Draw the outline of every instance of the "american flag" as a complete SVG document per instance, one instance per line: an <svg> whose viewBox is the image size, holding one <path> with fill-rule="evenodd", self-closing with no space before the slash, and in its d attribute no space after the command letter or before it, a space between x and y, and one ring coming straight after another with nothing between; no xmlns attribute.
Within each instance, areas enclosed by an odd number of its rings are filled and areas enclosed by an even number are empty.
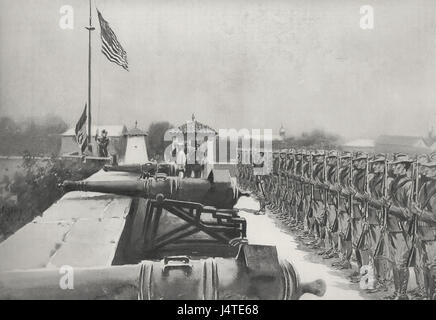
<svg viewBox="0 0 436 320"><path fill-rule="evenodd" d="M123 68L128 71L128 67L127 54L117 39L115 34L110 27L107 21L103 18L101 13L97 9L101 29L102 49L102 53L106 56L108 60L117 64Z"/></svg>
<svg viewBox="0 0 436 320"><path fill-rule="evenodd" d="M85 105L85 108L78 122L75 127L76 141L80 147L82 154L84 153L87 147L87 127L86 129L87 121L87 105Z"/></svg>

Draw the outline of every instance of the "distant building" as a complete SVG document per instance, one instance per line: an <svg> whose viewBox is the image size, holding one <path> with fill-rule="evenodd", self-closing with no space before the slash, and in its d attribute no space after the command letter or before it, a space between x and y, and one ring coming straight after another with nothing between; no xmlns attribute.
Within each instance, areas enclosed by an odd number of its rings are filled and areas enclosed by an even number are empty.
<svg viewBox="0 0 436 320"><path fill-rule="evenodd" d="M137 128L137 123L136 121L135 128L130 129L125 135L127 136L127 145L124 159L123 164L143 164L149 161L147 152L146 143L146 139L147 133Z"/></svg>
<svg viewBox="0 0 436 320"><path fill-rule="evenodd" d="M382 153L387 153L402 152L411 154L418 153L430 153L436 149L436 143L432 143L425 137L404 136L382 135L377 138L375 144L375 152Z"/></svg>
<svg viewBox="0 0 436 320"><path fill-rule="evenodd" d="M102 125L98 126L92 126L91 130L92 134L91 142L96 153L95 138L97 131L100 135L104 128L108 133L108 137L110 140L108 147L108 151L109 155L116 154L118 155L118 158L123 158L125 153L126 147L127 138L126 133L127 133L127 129L125 125ZM60 155L69 155L80 154L80 149L76 141L75 132L75 127L69 129L61 135L62 143L61 148Z"/></svg>

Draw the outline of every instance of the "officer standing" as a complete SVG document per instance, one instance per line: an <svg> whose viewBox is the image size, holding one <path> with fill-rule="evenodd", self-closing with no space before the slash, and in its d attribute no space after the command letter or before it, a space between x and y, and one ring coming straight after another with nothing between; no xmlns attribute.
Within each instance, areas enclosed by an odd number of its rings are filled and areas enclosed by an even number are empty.
<svg viewBox="0 0 436 320"><path fill-rule="evenodd" d="M258 213L261 214L265 214L266 198L264 187L264 183L263 178L266 173L266 165L265 161L264 152L260 152L258 158L254 160L253 167L253 173L255 177L256 181L257 190L260 195L260 209Z"/></svg>
<svg viewBox="0 0 436 320"><path fill-rule="evenodd" d="M272 203L271 210L277 210L279 205L278 202L278 195L279 191L278 184L279 178L280 158L279 152L275 151L274 150L273 155L272 177L271 185L270 187L271 191Z"/></svg>
<svg viewBox="0 0 436 320"><path fill-rule="evenodd" d="M108 150L107 150L109 143L109 139L107 136L108 134L106 130L104 128L102 131L102 135L100 137L97 132L96 138L98 154L99 157L108 157Z"/></svg>
<svg viewBox="0 0 436 320"><path fill-rule="evenodd" d="M178 176L182 178L185 176L186 170L186 164L187 160L184 147L184 145L181 141L181 143L179 143L178 148L176 159L176 163L177 167L176 172L177 176Z"/></svg>

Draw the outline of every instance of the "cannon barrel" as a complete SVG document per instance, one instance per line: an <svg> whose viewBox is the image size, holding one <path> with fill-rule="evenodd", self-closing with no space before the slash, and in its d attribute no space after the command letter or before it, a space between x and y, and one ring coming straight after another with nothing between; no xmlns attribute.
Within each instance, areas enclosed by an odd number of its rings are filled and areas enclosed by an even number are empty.
<svg viewBox="0 0 436 320"><path fill-rule="evenodd" d="M105 165L103 168L104 171L109 172L124 172L135 173L139 175L149 174L150 175L154 175L157 173L162 173L168 176L176 176L176 165L172 163L164 163L166 162L159 163L153 162L149 162L144 164L138 164L116 165Z"/></svg>
<svg viewBox="0 0 436 320"><path fill-rule="evenodd" d="M144 261L136 265L113 266L107 267L63 270L53 269L46 269L23 271L0 272L0 299L124 299L159 300L165 299L182 300L188 299L197 300L230 300L253 299L294 300L299 299L303 293L312 293L322 297L325 291L325 284L321 279L309 284L300 284L298 275L292 265L286 261L280 261L272 256L270 261L262 263L261 259L267 256L250 256L249 251L259 253L258 249L247 249L244 257L230 258L213 258L193 260L186 256L179 256L167 257L159 261ZM265 246L256 246L268 254L272 254L271 247Z"/></svg>
<svg viewBox="0 0 436 320"><path fill-rule="evenodd" d="M224 183L213 183L206 179L168 177L164 178L150 178L133 181L129 180L125 181L66 181L61 185L65 192L76 191L96 192L113 194L132 197L141 197L149 199L155 199L160 193L167 199L169 199L199 203L208 206L212 206L225 209L231 209L236 203L239 197L246 194L241 193L231 180Z"/></svg>
<svg viewBox="0 0 436 320"><path fill-rule="evenodd" d="M119 165L105 165L103 168L104 171L109 172L126 172L135 173L139 174L148 173L152 174L156 172L157 168L157 164L155 163L150 162L150 163L143 164Z"/></svg>

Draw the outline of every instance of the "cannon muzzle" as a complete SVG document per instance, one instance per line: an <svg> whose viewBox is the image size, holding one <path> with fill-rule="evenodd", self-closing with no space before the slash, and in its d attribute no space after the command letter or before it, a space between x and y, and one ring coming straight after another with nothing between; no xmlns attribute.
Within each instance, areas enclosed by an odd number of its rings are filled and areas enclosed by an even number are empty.
<svg viewBox="0 0 436 320"><path fill-rule="evenodd" d="M320 297L324 296L324 295L326 291L326 284L324 280L319 279L314 281L306 283L301 283L299 287L299 290L300 296L306 293L315 295Z"/></svg>
<svg viewBox="0 0 436 320"><path fill-rule="evenodd" d="M62 182L61 186L65 192L78 191L95 192L115 194L120 195L134 197L143 197L147 198L146 192L144 184L139 181L73 181L67 181Z"/></svg>
<svg viewBox="0 0 436 320"><path fill-rule="evenodd" d="M326 289L326 284L324 280L318 279L312 282L301 283L300 278L294 266L288 261L284 261L282 264L283 273L285 274L285 278L287 282L287 286L290 295L289 299L294 300L298 300L304 294L313 294L320 297L324 296Z"/></svg>

